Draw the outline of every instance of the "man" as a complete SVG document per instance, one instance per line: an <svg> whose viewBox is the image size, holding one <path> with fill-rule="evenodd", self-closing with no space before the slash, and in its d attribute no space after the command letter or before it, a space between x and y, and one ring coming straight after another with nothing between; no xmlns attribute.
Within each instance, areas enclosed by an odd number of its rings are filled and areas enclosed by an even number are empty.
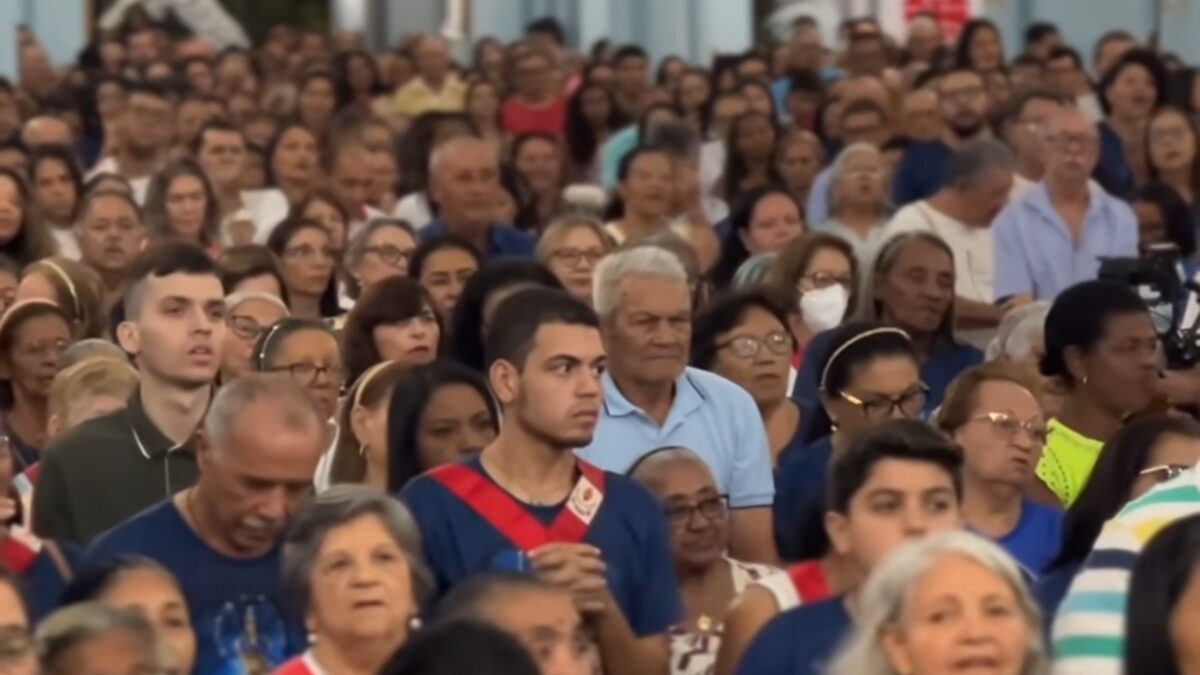
<svg viewBox="0 0 1200 675"><path fill-rule="evenodd" d="M515 137L525 133L538 132L557 136L563 133L566 115L566 97L558 90L553 61L545 51L531 47L515 62L516 80L516 93L502 106L501 123L504 131Z"/></svg>
<svg viewBox="0 0 1200 675"><path fill-rule="evenodd" d="M829 468L827 506L824 524L836 556L846 564L846 573L861 581L895 549L902 544L961 527L960 505L961 495L961 452L930 426L914 420L889 421L858 436L844 452L834 455ZM830 657L854 626L848 608L855 607L854 598L860 586L851 589L848 595L787 610L769 621L747 649L736 671L739 675L815 675L824 671Z"/></svg>
<svg viewBox="0 0 1200 675"><path fill-rule="evenodd" d="M224 386L216 396L195 442L200 474L195 486L181 491L100 536L84 555L84 570L122 556L145 556L164 566L180 584L197 638L196 673L266 672L303 648L303 633L282 598L280 543L287 520L312 490L312 476L328 443L326 424L307 392L286 374L248 374Z"/></svg>
<svg viewBox="0 0 1200 675"><path fill-rule="evenodd" d="M247 152L245 137L239 128L226 122L210 122L201 128L195 137L192 152L201 165L213 186L220 204L222 216L227 217L243 207L241 180L244 172Z"/></svg>
<svg viewBox="0 0 1200 675"><path fill-rule="evenodd" d="M52 115L44 114L30 118L23 126L21 134L22 143L31 151L44 146L60 146L74 149L75 145L73 134L69 126L61 119Z"/></svg>
<svg viewBox="0 0 1200 675"><path fill-rule="evenodd" d="M347 225L347 241L355 235L372 219L386 215L368 204L368 198L372 187L373 177L371 171L371 154L360 140L345 138L341 142L331 146L323 156L324 164L323 168L329 176L332 190L350 217L350 221Z"/></svg>
<svg viewBox="0 0 1200 675"><path fill-rule="evenodd" d="M199 133L209 123L226 117L225 107L221 99L210 96L193 94L184 98L177 107L175 127L175 143L181 152L186 152L194 147Z"/></svg>
<svg viewBox="0 0 1200 675"><path fill-rule="evenodd" d="M1045 168L1042 159L1041 139L1051 118L1066 104L1063 98L1049 91L1035 89L1019 94L1002 115L1001 132L1006 143L1016 152L1016 170L1011 200L1015 201L1025 196L1043 177Z"/></svg>
<svg viewBox="0 0 1200 675"><path fill-rule="evenodd" d="M499 159L493 146L476 137L463 136L450 139L436 148L429 161L430 195L439 208L438 217L421 231L421 238L426 240L449 233L471 242L485 259L501 256L532 257L536 246L535 240L527 234L505 224L493 224L495 197L499 189Z"/></svg>
<svg viewBox="0 0 1200 675"><path fill-rule="evenodd" d="M1055 24L1046 22L1034 22L1027 27L1024 35L1025 47L1025 53L1041 61L1045 61L1052 50L1062 45L1063 41L1060 31Z"/></svg>
<svg viewBox="0 0 1200 675"><path fill-rule="evenodd" d="M924 142L936 140L940 136L943 126L939 108L938 92L930 86L909 91L900 102L899 127L900 134L914 142Z"/></svg>
<svg viewBox="0 0 1200 675"><path fill-rule="evenodd" d="M690 346L692 306L687 272L672 253L654 246L641 246L611 255L595 270L595 307L601 318L601 331L610 363L604 375L604 407L594 439L578 452L581 457L611 471L624 472L645 453L658 447L675 446L690 448L711 467L722 492L730 496L731 554L739 559L768 563L778 560L773 544L771 509L774 491L767 438L754 402L744 390L719 376L687 366Z"/></svg>
<svg viewBox="0 0 1200 675"><path fill-rule="evenodd" d="M1097 278L1101 257L1137 257L1138 223L1130 207L1089 179L1100 155L1100 138L1096 126L1077 108L1062 108L1049 122L1042 145L1045 173L1043 181L1024 198L1009 205L999 216L994 224L995 250L996 296L999 301L1008 298L1053 300L1057 294L1076 283Z"/></svg>
<svg viewBox="0 0 1200 675"><path fill-rule="evenodd" d="M649 60L645 50L636 45L626 45L617 51L613 59L614 77L614 92L618 106L629 120L639 120L642 112L648 101L650 92L649 79Z"/></svg>
<svg viewBox="0 0 1200 675"><path fill-rule="evenodd" d="M879 148L887 141L890 133L885 110L872 101L865 99L857 99L848 103L843 107L838 121L842 146L847 147L859 143L867 143ZM833 161L814 179L813 188L809 191L806 207L806 222L819 228L831 218L831 207L830 202L833 177Z"/></svg>
<svg viewBox="0 0 1200 675"><path fill-rule="evenodd" d="M127 102L116 123L118 142L116 153L97 164L89 173L88 177L107 172L115 173L126 178L134 189L135 198L139 204L144 204L150 177L161 168L168 155L174 132L173 103L164 90L149 84L131 84L128 88Z"/></svg>
<svg viewBox="0 0 1200 675"><path fill-rule="evenodd" d="M924 231L938 235L953 250L955 269L955 295L954 315L956 331L963 340L983 350L995 336L995 330L1009 307L995 305L992 222L1008 202L1014 179L1015 158L1006 145L992 139L980 139L964 146L950 161L942 188L932 198L911 204L898 211L885 229L880 241L886 241L903 232Z"/></svg>
<svg viewBox="0 0 1200 675"><path fill-rule="evenodd" d="M941 25L935 16L927 12L919 12L909 21L906 42L906 50L914 62L922 64L926 67L931 67L935 65L944 48L943 34Z"/></svg>
<svg viewBox="0 0 1200 675"><path fill-rule="evenodd" d="M989 100L983 77L975 71L963 68L956 68L941 76L936 84L943 129L937 140L915 144L906 153L895 173L893 188L893 201L897 207L927 198L937 191L942 184L946 167L955 151L971 140L990 135L987 123Z"/></svg>
<svg viewBox="0 0 1200 675"><path fill-rule="evenodd" d="M148 66L162 58L162 50L164 41L160 40L159 30L152 25L147 25L135 28L126 34L125 43L126 49L125 53L128 66L138 74L142 74Z"/></svg>
<svg viewBox="0 0 1200 675"><path fill-rule="evenodd" d="M645 675L666 673L669 652L665 632L680 618L680 601L676 587L665 519L650 493L631 480L577 460L572 450L590 443L604 398L601 379L605 358L595 315L586 305L560 291L529 288L501 302L486 338L489 383L506 419L498 437L475 458L434 470L410 482L401 495L417 520L438 587L443 591L484 570L530 572L551 585L567 590L592 627L607 672Z"/></svg>
<svg viewBox="0 0 1200 675"><path fill-rule="evenodd" d="M1104 113L1097 95L1084 68L1082 60L1077 52L1069 46L1059 46L1050 51L1045 60L1045 67L1047 84L1058 93L1072 100L1096 123L1104 119Z"/></svg>
<svg viewBox="0 0 1200 675"><path fill-rule="evenodd" d="M105 307L114 305L122 296L127 273L132 263L144 246L147 236L141 209L128 193L106 189L89 193L82 197L73 233L80 249L80 261L98 273L104 285Z"/></svg>
<svg viewBox="0 0 1200 675"><path fill-rule="evenodd" d="M426 35L421 38L414 49L414 58L418 73L396 93L392 103L393 112L412 118L427 112L457 112L463 109L466 87L451 71L451 62L448 47L441 38Z"/></svg>
<svg viewBox="0 0 1200 675"><path fill-rule="evenodd" d="M126 319L116 330L120 346L137 360L140 385L125 409L84 423L50 445L44 452L34 504L34 528L40 536L83 543L158 501L196 482L196 460L191 444L194 433L205 414L221 358L225 332L223 290L212 259L199 247L173 241L142 252L129 269L124 304Z"/></svg>
<svg viewBox="0 0 1200 675"><path fill-rule="evenodd" d="M482 621L508 632L521 641L538 663L542 675L590 675L593 671L591 639L569 592L531 576L500 573L490 573L474 577L453 588L439 604L436 615L438 625L463 620Z"/></svg>

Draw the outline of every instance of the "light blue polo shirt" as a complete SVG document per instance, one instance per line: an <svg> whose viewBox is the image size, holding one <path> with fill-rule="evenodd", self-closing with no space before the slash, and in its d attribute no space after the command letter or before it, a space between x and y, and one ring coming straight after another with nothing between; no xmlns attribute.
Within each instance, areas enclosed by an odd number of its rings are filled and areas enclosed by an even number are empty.
<svg viewBox="0 0 1200 675"><path fill-rule="evenodd" d="M1097 279L1101 257L1137 257L1138 227L1136 218L1129 205L1104 191L1098 184L1092 181L1089 185L1090 202L1079 241L1075 242L1065 222L1052 206L1044 183L1037 185L1023 198L1007 206L993 223L994 247L995 295L998 300L1022 293L1030 293L1037 299L1052 300L1065 289L1078 283Z"/></svg>
<svg viewBox="0 0 1200 675"><path fill-rule="evenodd" d="M634 462L649 451L666 446L678 446L690 449L706 462L713 472L720 491L729 495L732 508L770 507L773 503L774 489L770 452L762 418L752 398L741 387L713 373L688 367L677 381L674 401L665 422L661 427L622 395L607 371L604 375L605 402L592 444L576 451L581 458L608 471L624 474Z"/></svg>

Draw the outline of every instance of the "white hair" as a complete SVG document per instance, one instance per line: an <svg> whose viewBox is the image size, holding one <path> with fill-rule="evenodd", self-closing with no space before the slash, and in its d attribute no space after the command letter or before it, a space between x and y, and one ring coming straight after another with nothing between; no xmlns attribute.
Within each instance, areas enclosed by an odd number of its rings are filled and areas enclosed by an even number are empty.
<svg viewBox="0 0 1200 675"><path fill-rule="evenodd" d="M251 411L261 418L263 410L257 409L251 410L252 405L261 401L271 401L270 412L290 428L302 428L311 425L324 432L326 421L306 389L293 378L283 373L248 373L221 387L213 399L203 423L203 429L213 446L223 450L227 445L230 433L241 415Z"/></svg>
<svg viewBox="0 0 1200 675"><path fill-rule="evenodd" d="M881 637L887 629L904 630L904 613L916 586L925 578L936 563L948 556L955 555L969 559L1001 577L1013 590L1030 635L1021 675L1046 675L1048 668L1040 611L1028 588L1018 565L1005 551L992 542L974 533L959 530L939 534L906 544L892 552L871 575L860 594L858 625L839 650L828 671L830 675L898 675L881 646Z"/></svg>
<svg viewBox="0 0 1200 675"><path fill-rule="evenodd" d="M239 291L226 296L224 300L225 307L227 312L231 312L244 303L253 300L259 300L270 303L283 310L286 316L290 315L287 305L277 296L271 293L256 291Z"/></svg>
<svg viewBox="0 0 1200 675"><path fill-rule="evenodd" d="M597 314L603 317L611 314L617 306L620 298L619 287L622 281L629 277L645 277L675 281L686 287L688 283L688 275L683 265L676 255L664 249L654 246L638 246L609 255L601 261L595 271L593 291L593 304Z"/></svg>
<svg viewBox="0 0 1200 675"><path fill-rule="evenodd" d="M437 145L430 154L428 162L428 169L430 176L434 175L445 160L446 155L453 149L460 145L465 144L475 145L478 149L491 155L494 161L499 165L499 158L492 146L476 136L454 136Z"/></svg>
<svg viewBox="0 0 1200 675"><path fill-rule="evenodd" d="M1004 357L1014 361L1019 361L1025 358L1031 353L1036 336L1043 334L1046 317L1052 305L1049 301L1037 301L1012 310L1005 314L998 328L996 336L989 344L986 351L986 360L993 360Z"/></svg>

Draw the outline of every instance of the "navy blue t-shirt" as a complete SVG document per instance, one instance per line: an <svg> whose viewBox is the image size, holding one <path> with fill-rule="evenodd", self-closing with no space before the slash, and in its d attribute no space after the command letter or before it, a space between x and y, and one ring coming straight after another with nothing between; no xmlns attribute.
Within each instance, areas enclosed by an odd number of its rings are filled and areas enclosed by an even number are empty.
<svg viewBox="0 0 1200 675"><path fill-rule="evenodd" d="M675 576L666 523L660 505L646 489L621 475L605 472L605 498L591 523L584 541L598 548L606 564L606 574L609 591L635 634L642 637L665 632L682 617L682 605ZM413 479L400 494L419 524L427 560L434 573L440 594L473 575L489 571L521 571L520 555L509 541L465 503L427 474ZM521 506L547 527L565 506L543 507ZM476 456L463 460L465 465L491 480Z"/></svg>
<svg viewBox="0 0 1200 675"><path fill-rule="evenodd" d="M183 589L197 637L198 651L195 672L207 675L241 675L262 662L273 669L304 649L305 639L300 622L285 609L281 584L279 547L256 559L232 559L214 551L197 536L171 501L167 500L143 512L100 536L85 553L83 568L123 554L141 555L157 561L174 575Z"/></svg>
<svg viewBox="0 0 1200 675"><path fill-rule="evenodd" d="M831 437L827 436L805 447L790 448L780 455L776 473L776 492L773 507L773 524L777 550L783 561L796 562L818 558L828 550L828 539L824 526L826 473L833 453Z"/></svg>
<svg viewBox="0 0 1200 675"><path fill-rule="evenodd" d="M766 624L749 646L737 668L736 675L824 675L826 667L845 636L852 630L852 621L845 607L843 595L819 603L800 606L781 613Z"/></svg>
<svg viewBox="0 0 1200 675"><path fill-rule="evenodd" d="M22 581L28 594L32 613L31 620L38 621L57 609L59 600L68 582L54 557L43 547L33 562L22 575ZM56 544L62 556L64 564L71 570L77 567L80 551L71 544Z"/></svg>

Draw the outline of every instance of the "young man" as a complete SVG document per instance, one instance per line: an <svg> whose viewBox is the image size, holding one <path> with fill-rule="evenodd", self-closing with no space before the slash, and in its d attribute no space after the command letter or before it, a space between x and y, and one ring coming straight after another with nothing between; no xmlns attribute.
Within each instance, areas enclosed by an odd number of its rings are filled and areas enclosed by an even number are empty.
<svg viewBox="0 0 1200 675"><path fill-rule="evenodd" d="M585 305L560 291L530 288L501 302L486 340L489 382L506 418L500 434L478 457L436 470L414 480L402 493L420 527L427 557L441 591L483 571L527 572L571 593L578 608L591 622L607 672L637 675L666 673L668 657L666 631L681 615L665 520L657 503L645 489L623 476L604 472L576 458L572 450L590 443L603 402L602 372L606 361L595 314Z"/></svg>
<svg viewBox="0 0 1200 675"><path fill-rule="evenodd" d="M116 329L120 346L138 362L140 386L125 409L84 423L49 446L43 455L35 498L34 528L41 536L81 543L195 482L197 475L196 459L190 442L207 409L220 361L225 329L224 293L212 259L200 248L175 241L146 250L134 261L127 276L125 303L126 320Z"/></svg>
<svg viewBox="0 0 1200 675"><path fill-rule="evenodd" d="M199 482L104 534L84 553L84 569L124 555L146 556L163 565L180 583L198 640L195 673L266 672L303 649L303 632L285 604L281 589L280 541L285 524L300 502L311 493L315 468L327 445L326 423L305 389L286 374L248 374L224 386L215 398L196 443L200 472Z"/></svg>
<svg viewBox="0 0 1200 675"><path fill-rule="evenodd" d="M828 471L828 510L824 522L835 552L851 563L861 581L894 549L908 541L961 527L960 505L961 487L959 451L930 426L913 420L898 420L885 423L859 436L841 455L835 455ZM852 618L856 590L848 595L786 611L769 622L750 645L736 671L740 675L815 675L821 672L845 635L854 628Z"/></svg>

